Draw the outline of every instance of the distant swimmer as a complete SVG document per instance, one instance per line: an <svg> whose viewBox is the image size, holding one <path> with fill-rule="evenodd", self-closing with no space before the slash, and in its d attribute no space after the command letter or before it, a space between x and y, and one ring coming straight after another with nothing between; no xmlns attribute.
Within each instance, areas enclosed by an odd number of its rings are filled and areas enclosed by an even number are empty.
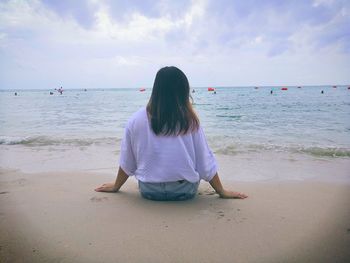
<svg viewBox="0 0 350 263"><path fill-rule="evenodd" d="M88 89L84 89L85 93L87 90Z"/></svg>
<svg viewBox="0 0 350 263"><path fill-rule="evenodd" d="M61 96L63 94L63 90L62 86L57 90L60 94Z"/></svg>
<svg viewBox="0 0 350 263"><path fill-rule="evenodd" d="M16 91L14 94L16 97L18 95Z"/></svg>
<svg viewBox="0 0 350 263"><path fill-rule="evenodd" d="M50 95L53 95L54 94L51 90L50 93Z"/></svg>
<svg viewBox="0 0 350 263"><path fill-rule="evenodd" d="M192 93L195 93L195 89L194 90L193 88Z"/></svg>
<svg viewBox="0 0 350 263"><path fill-rule="evenodd" d="M214 91L213 94L216 94L216 91Z"/></svg>
<svg viewBox="0 0 350 263"><path fill-rule="evenodd" d="M324 94L324 91L322 89L321 94Z"/></svg>
<svg viewBox="0 0 350 263"><path fill-rule="evenodd" d="M273 90L272 91L271 89L270 94L273 94Z"/></svg>

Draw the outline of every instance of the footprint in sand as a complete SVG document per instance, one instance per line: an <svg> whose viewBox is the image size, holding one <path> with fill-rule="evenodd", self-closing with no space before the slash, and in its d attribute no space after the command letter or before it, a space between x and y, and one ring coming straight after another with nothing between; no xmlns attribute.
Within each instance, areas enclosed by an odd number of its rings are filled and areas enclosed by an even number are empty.
<svg viewBox="0 0 350 263"><path fill-rule="evenodd" d="M202 189L198 191L198 195L214 195L217 193L211 189Z"/></svg>
<svg viewBox="0 0 350 263"><path fill-rule="evenodd" d="M210 195L214 195L217 193L214 191L210 190L206 190L201 194Z"/></svg>
<svg viewBox="0 0 350 263"><path fill-rule="evenodd" d="M99 197L93 196L95 197L90 198L90 201L95 202L101 202L109 199L107 198L109 197Z"/></svg>
<svg viewBox="0 0 350 263"><path fill-rule="evenodd" d="M18 184L16 185L24 186L27 182L28 181L24 178L22 178L12 181L13 184Z"/></svg>
<svg viewBox="0 0 350 263"><path fill-rule="evenodd" d="M225 215L223 211L219 211L217 212L218 216L217 219L223 218Z"/></svg>

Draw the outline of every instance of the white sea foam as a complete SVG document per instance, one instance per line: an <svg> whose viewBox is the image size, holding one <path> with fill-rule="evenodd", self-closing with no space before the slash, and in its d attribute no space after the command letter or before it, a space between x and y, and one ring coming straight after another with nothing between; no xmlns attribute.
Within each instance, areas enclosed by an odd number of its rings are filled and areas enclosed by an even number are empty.
<svg viewBox="0 0 350 263"><path fill-rule="evenodd" d="M100 138L62 138L43 136L34 136L20 137L0 136L0 145L21 145L34 147L41 146L50 146L54 145L59 146L79 146L102 145L112 145L117 144L122 140L119 138L110 137Z"/></svg>

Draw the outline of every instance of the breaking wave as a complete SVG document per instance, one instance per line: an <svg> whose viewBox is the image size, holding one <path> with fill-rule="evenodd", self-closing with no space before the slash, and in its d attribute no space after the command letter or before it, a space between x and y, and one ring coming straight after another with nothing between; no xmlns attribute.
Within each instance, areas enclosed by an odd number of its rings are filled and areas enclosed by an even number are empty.
<svg viewBox="0 0 350 263"><path fill-rule="evenodd" d="M256 153L268 151L305 154L317 157L350 157L350 148L326 147L308 147L304 146L267 144L236 142L228 142L223 138L218 138L218 140L212 140L210 137L209 144L214 153L226 155L235 155L245 153ZM44 136L15 137L5 136L0 136L0 145L21 145L31 147L54 146L87 147L86 146L105 146L116 145L118 148L122 138L112 137L86 138L64 138Z"/></svg>
<svg viewBox="0 0 350 263"><path fill-rule="evenodd" d="M104 144L112 144L119 143L121 139L113 137L93 138L62 138L43 136L16 137L2 136L0 139L0 145L13 145L36 146L57 146L61 145L70 146L86 146Z"/></svg>
<svg viewBox="0 0 350 263"><path fill-rule="evenodd" d="M267 144L252 144L244 145L240 144L234 145L230 144L223 147L213 147L214 152L218 154L229 155L235 155L241 153L261 152L268 151L281 152L298 153L311 155L315 157L350 157L350 149L333 147L312 147L298 146L300 147L292 146L269 145Z"/></svg>

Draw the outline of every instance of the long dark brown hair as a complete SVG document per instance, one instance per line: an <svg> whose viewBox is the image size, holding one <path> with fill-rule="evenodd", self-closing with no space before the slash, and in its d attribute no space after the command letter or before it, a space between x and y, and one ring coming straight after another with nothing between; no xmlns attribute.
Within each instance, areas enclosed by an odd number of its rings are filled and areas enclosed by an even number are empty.
<svg viewBox="0 0 350 263"><path fill-rule="evenodd" d="M190 89L188 80L185 74L181 70L176 67L170 66L172 67L165 67L159 70L156 75L151 96L147 106L147 112L150 119L151 127L156 135L176 135L185 134L190 131L194 131L198 129L199 125L199 120L191 105L190 98Z"/></svg>

